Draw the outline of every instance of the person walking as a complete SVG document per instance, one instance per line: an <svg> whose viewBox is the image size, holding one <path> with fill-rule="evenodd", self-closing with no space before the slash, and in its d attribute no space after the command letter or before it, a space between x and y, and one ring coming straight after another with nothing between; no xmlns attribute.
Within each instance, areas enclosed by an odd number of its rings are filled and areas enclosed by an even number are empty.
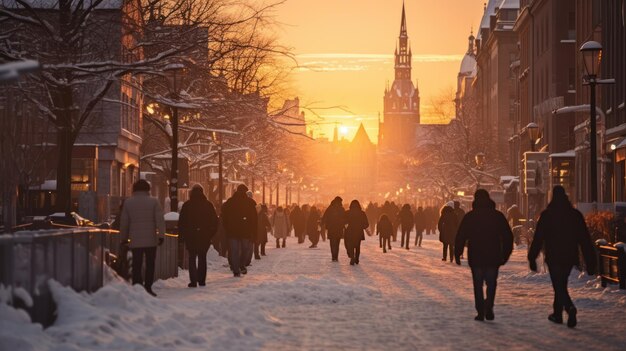
<svg viewBox="0 0 626 351"><path fill-rule="evenodd" d="M321 215L315 206L312 206L309 211L307 218L306 225L306 232L312 245L308 248L316 248L319 241L320 235L319 224Z"/></svg>
<svg viewBox="0 0 626 351"><path fill-rule="evenodd" d="M499 267L506 264L512 252L513 246L513 235L505 216L495 209L495 203L491 200L487 191L479 188L475 193L471 211L466 214L459 227L455 245L455 259L457 264L461 265L461 259L466 241L468 248L468 263L471 269L474 289L475 307L477 312L476 321L494 320L494 305ZM485 300L483 289L486 284L486 298Z"/></svg>
<svg viewBox="0 0 626 351"><path fill-rule="evenodd" d="M415 246L417 246L421 247L423 235L424 230L426 229L427 223L426 213L422 207L418 207L418 208L415 214L415 218L414 220L416 233L415 242Z"/></svg>
<svg viewBox="0 0 626 351"><path fill-rule="evenodd" d="M567 196L564 187L557 186L553 188L552 200L545 211L541 213L528 255L529 266L532 271L537 271L536 259L540 251L544 248L545 261L547 264L554 292L553 313L548 316L549 321L559 324L563 324L562 314L564 309L568 314L567 326L573 329L577 324L577 310L568 292L567 286L570 273L573 267L579 264L579 250L582 252L588 275L594 275L596 268L596 259L595 250L583 216L577 209L573 208Z"/></svg>
<svg viewBox="0 0 626 351"><path fill-rule="evenodd" d="M260 260L262 258L259 256L266 256L265 248L268 241L268 231L272 231L272 226L269 219L268 214L268 209L266 205L262 204L259 211L258 216L257 235L254 242L254 256L256 260Z"/></svg>
<svg viewBox="0 0 626 351"><path fill-rule="evenodd" d="M460 203L459 201L454 201L454 211L457 217L458 223L460 224L462 220L465 215L465 211L461 208Z"/></svg>
<svg viewBox="0 0 626 351"><path fill-rule="evenodd" d="M272 218L273 234L276 240L276 248L281 248L280 241L282 238L282 248L286 248L286 237L288 236L290 229L290 224L289 219L287 215L282 206L278 206L275 211Z"/></svg>
<svg viewBox="0 0 626 351"><path fill-rule="evenodd" d="M327 231L330 244L332 260L334 262L338 262L338 257L340 241L343 237L346 223L346 212L343 207L341 197L337 196L332 201L330 205L326 210L322 218L322 222L323 226Z"/></svg>
<svg viewBox="0 0 626 351"><path fill-rule="evenodd" d="M206 286L207 260L207 254L212 238L216 235L218 224L218 219L214 205L204 196L204 191L201 185L197 184L192 187L190 194L190 199L184 203L181 209L178 224L180 238L184 241L186 249L188 253L189 273L190 282L187 287Z"/></svg>
<svg viewBox="0 0 626 351"><path fill-rule="evenodd" d="M299 244L304 243L304 235L306 227L304 212L302 210L297 204L292 210L289 215L289 220L292 226L293 226L294 234L297 239Z"/></svg>
<svg viewBox="0 0 626 351"><path fill-rule="evenodd" d="M392 235L393 227L391 222L386 214L383 214L378 221L376 227L376 232L379 237L381 241L381 246L383 249L383 253L387 253L387 246L391 251L390 239Z"/></svg>
<svg viewBox="0 0 626 351"><path fill-rule="evenodd" d="M443 207L439 221L437 227L439 231L439 239L443 246L443 254L442 261L447 261L447 253L449 250L449 258L452 263L454 256L454 249L455 239L458 228L458 218L454 211L453 207L448 205Z"/></svg>
<svg viewBox="0 0 626 351"><path fill-rule="evenodd" d="M147 292L151 295L157 297L156 293L153 292L152 287L154 280L156 253L157 246L163 244L165 237L165 223L163 211L157 199L150 196L150 184L143 179L136 182L133 186L133 195L125 201L122 211L120 226L120 236L123 243L127 243L132 252L132 284L142 284ZM145 277L142 277L143 261L145 256L146 263L145 270Z"/></svg>
<svg viewBox="0 0 626 351"><path fill-rule="evenodd" d="M251 247L250 242L257 234L257 227L258 223L256 207L256 202L247 196L248 188L242 184L237 187L236 193L224 203L222 210L222 219L224 228L230 244L229 254L231 269L235 277L239 277L243 274L247 274L247 250Z"/></svg>
<svg viewBox="0 0 626 351"><path fill-rule="evenodd" d="M414 217L409 204L404 204L398 215L399 220L401 229L401 247L405 246L407 250L409 250L410 234L413 228L414 224Z"/></svg>
<svg viewBox="0 0 626 351"><path fill-rule="evenodd" d="M357 200L353 200L347 213L346 218L347 226L345 230L345 239L344 243L351 261L350 260L350 265L359 264L361 241L365 240L365 230L369 227L369 223L367 217L360 204Z"/></svg>

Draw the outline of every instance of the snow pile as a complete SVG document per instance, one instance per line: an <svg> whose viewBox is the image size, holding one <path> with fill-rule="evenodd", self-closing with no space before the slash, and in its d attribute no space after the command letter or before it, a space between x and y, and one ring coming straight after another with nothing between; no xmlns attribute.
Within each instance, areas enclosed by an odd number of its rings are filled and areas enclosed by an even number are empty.
<svg viewBox="0 0 626 351"><path fill-rule="evenodd" d="M58 317L54 325L44 330L39 325L30 323L28 315L5 304L0 304L0 350L261 350L312 350L356 349L397 350L437 349L447 350L470 349L500 349L517 350L540 349L576 349L621 350L626 343L625 328L626 293L613 286L601 288L598 280L574 270L570 278L570 291L579 311L580 323L576 331L549 323L546 318L551 309L553 295L548 273L530 273L526 259L526 250L515 250L508 264L501 269L496 305L496 322L475 323L470 268L441 261L441 245L435 236L426 236L422 248L400 249L396 242L392 251L382 254L376 238L365 240L360 266L349 266L343 251L338 263L331 262L328 247L321 242L320 249L309 249L289 238L286 249L267 248L268 255L253 263L248 275L234 279L223 259L211 250L208 259L207 287L187 289L187 272L181 270L179 278L156 282L154 289L159 298L150 297L140 286L131 286L109 273L109 284L92 294L78 293L55 282L49 282L50 289L58 305ZM0 288L3 301L14 294Z"/></svg>

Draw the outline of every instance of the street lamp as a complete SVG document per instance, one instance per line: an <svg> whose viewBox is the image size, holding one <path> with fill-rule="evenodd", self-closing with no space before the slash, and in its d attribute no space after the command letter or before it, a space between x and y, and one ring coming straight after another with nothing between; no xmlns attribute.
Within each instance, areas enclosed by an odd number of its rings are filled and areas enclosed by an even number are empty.
<svg viewBox="0 0 626 351"><path fill-rule="evenodd" d="M597 82L596 80L600 65L602 53L602 45L594 41L588 41L581 46L580 51L582 53L585 71L585 84L590 85L590 159L591 201L593 203L597 203L597 148L596 141L597 137L596 116L596 92L595 90Z"/></svg>
<svg viewBox="0 0 626 351"><path fill-rule="evenodd" d="M537 124L533 122L530 122L526 127L527 132L530 140L531 147L531 151L534 152L535 150L535 145L537 140L539 136L539 128Z"/></svg>
<svg viewBox="0 0 626 351"><path fill-rule="evenodd" d="M171 125L172 133L171 156L171 171L169 188L170 192L170 206L171 212L178 212L178 165L178 126L179 120L178 111L178 107L175 103L171 108L172 112ZM179 64L171 64L165 67L165 70L172 72L171 84L172 88L171 94L176 103L177 101L178 103L179 95L177 84L177 71L183 69L185 65Z"/></svg>
<svg viewBox="0 0 626 351"><path fill-rule="evenodd" d="M476 169L481 172L484 170L485 159L486 157L484 153L480 152L475 155ZM479 173L477 179L476 189L477 191L480 187L481 180L482 176L482 173Z"/></svg>
<svg viewBox="0 0 626 351"><path fill-rule="evenodd" d="M213 135L213 140L217 146L218 156L218 197L219 203L218 208L222 209L221 208L223 201L223 149L221 140L218 137L216 132L214 130Z"/></svg>

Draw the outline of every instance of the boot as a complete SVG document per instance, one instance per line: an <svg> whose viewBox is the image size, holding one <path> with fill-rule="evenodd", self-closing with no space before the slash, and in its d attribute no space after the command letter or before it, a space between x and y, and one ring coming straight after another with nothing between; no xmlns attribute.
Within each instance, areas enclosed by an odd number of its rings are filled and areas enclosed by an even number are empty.
<svg viewBox="0 0 626 351"><path fill-rule="evenodd" d="M197 287L197 283L192 282L188 284L189 289L190 288L194 288Z"/></svg>
<svg viewBox="0 0 626 351"><path fill-rule="evenodd" d="M548 315L548 320L554 323L558 324L562 324L563 322L563 320L562 315L560 315L555 313Z"/></svg>
<svg viewBox="0 0 626 351"><path fill-rule="evenodd" d="M574 328L577 324L577 310L573 305L566 310L569 316L568 315L567 326L570 328Z"/></svg>
<svg viewBox="0 0 626 351"><path fill-rule="evenodd" d="M493 321L495 318L495 317L494 313L492 309L485 311L485 319L489 321Z"/></svg>

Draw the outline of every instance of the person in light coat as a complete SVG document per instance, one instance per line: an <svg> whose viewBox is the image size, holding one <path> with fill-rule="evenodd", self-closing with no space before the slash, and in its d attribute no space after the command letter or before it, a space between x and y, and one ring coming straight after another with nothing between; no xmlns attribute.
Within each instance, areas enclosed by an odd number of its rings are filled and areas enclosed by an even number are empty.
<svg viewBox="0 0 626 351"><path fill-rule="evenodd" d="M290 228L290 223L289 218L287 214L280 205L276 210L272 218L273 234L276 240L276 248L280 248L280 241L282 238L282 248L285 248L286 244L286 238L289 234Z"/></svg>
<svg viewBox="0 0 626 351"><path fill-rule="evenodd" d="M133 186L133 195L124 202L121 218L120 231L122 243L127 243L132 252L132 284L142 284L148 293L156 297L156 295L152 290L152 286L154 279L156 252L157 246L163 243L165 234L165 223L163 211L157 199L150 196L150 184L144 180L139 180ZM142 269L144 256L146 260L145 278L142 278Z"/></svg>

